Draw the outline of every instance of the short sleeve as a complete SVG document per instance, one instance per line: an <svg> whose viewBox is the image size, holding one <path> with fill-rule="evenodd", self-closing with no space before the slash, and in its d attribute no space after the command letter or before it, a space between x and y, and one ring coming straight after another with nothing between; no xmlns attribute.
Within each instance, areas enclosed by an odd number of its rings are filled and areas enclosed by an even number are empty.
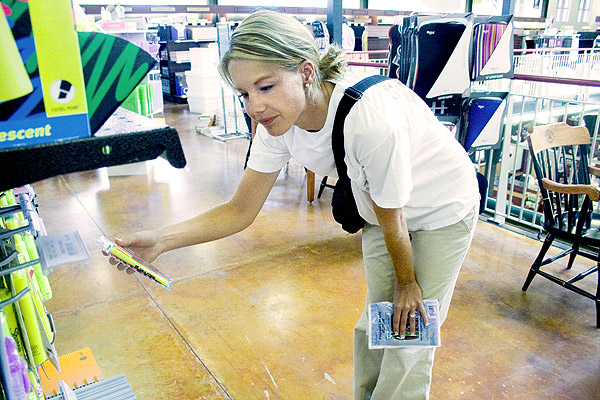
<svg viewBox="0 0 600 400"><path fill-rule="evenodd" d="M247 167L258 172L269 173L281 170L292 157L283 136L276 137L270 136L264 127L259 125L256 133L252 141Z"/></svg>
<svg viewBox="0 0 600 400"><path fill-rule="evenodd" d="M410 151L411 147L409 134L405 132L390 132L385 139L378 144L374 149L363 158L359 162L363 169L368 190L373 201L379 206L385 208L402 208L409 200L413 185Z"/></svg>

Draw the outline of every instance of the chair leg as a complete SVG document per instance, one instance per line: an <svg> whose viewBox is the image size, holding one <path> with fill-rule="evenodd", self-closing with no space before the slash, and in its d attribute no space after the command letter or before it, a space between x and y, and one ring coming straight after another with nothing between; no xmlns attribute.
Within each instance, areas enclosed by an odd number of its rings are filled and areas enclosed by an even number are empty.
<svg viewBox="0 0 600 400"><path fill-rule="evenodd" d="M574 243L571 248L572 250L571 255L570 253L568 263L566 268L567 270L571 269L572 266L575 260L577 255L578 255L579 249L580 248L579 243Z"/></svg>
<svg viewBox="0 0 600 400"><path fill-rule="evenodd" d="M596 327L599 328L600 328L600 300L597 295L596 302Z"/></svg>
<svg viewBox="0 0 600 400"><path fill-rule="evenodd" d="M317 198L320 198L322 194L324 189L327 185L327 181L328 177L326 175L322 180L320 186L317 196Z"/></svg>
<svg viewBox="0 0 600 400"><path fill-rule="evenodd" d="M522 291L526 291L528 288L531 282L539 270L541 266L545 256L551 245L554 239L554 235L549 232L545 239L541 249L536 259L532 265L529 272L525 282L522 288Z"/></svg>
<svg viewBox="0 0 600 400"><path fill-rule="evenodd" d="M327 184L328 178L326 175L322 180L320 186L318 193L317 198L320 198L323 192L325 187L327 187L333 189L336 187L333 185Z"/></svg>
<svg viewBox="0 0 600 400"><path fill-rule="evenodd" d="M307 169L306 171L307 179L307 201L309 202L313 202L314 200L315 175L315 173Z"/></svg>
<svg viewBox="0 0 600 400"><path fill-rule="evenodd" d="M600 329L600 261L599 263L599 267L597 271L596 271L598 275L598 284L597 288L595 301L596 305L596 327Z"/></svg>

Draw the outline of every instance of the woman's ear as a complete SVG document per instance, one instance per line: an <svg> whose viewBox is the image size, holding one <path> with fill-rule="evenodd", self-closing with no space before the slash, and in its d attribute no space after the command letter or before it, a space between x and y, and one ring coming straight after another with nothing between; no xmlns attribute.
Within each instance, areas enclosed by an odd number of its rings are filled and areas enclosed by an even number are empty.
<svg viewBox="0 0 600 400"><path fill-rule="evenodd" d="M315 67L314 65L311 61L305 60L300 64L299 72L301 73L303 81L303 84L310 84L314 81L315 71Z"/></svg>

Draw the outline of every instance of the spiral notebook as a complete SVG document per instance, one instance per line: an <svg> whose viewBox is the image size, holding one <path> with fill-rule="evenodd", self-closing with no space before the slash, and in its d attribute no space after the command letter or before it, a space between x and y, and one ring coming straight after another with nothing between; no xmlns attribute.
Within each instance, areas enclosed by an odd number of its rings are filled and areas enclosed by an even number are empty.
<svg viewBox="0 0 600 400"><path fill-rule="evenodd" d="M40 375L44 395L46 400L137 400L124 374L120 374L110 378L104 379L90 349L86 347L71 353L60 356L61 373L49 366L43 366L43 370Z"/></svg>

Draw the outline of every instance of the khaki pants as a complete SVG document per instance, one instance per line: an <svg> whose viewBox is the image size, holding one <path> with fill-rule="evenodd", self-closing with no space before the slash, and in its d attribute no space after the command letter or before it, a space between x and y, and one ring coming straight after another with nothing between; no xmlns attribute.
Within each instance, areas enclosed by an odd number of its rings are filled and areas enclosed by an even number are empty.
<svg viewBox="0 0 600 400"><path fill-rule="evenodd" d="M390 400L429 399L429 394L435 348L368 349L368 316L366 306L354 330L354 400ZM461 221L453 225L432 231L419 231L410 233L416 279L422 290L424 299L438 299L440 306L440 323L445 320L457 278L473 236L478 213L474 210ZM380 227L367 224L362 232L363 254L367 285L367 305L374 302L393 301L394 285L395 280L393 266L385 245L383 234Z"/></svg>

